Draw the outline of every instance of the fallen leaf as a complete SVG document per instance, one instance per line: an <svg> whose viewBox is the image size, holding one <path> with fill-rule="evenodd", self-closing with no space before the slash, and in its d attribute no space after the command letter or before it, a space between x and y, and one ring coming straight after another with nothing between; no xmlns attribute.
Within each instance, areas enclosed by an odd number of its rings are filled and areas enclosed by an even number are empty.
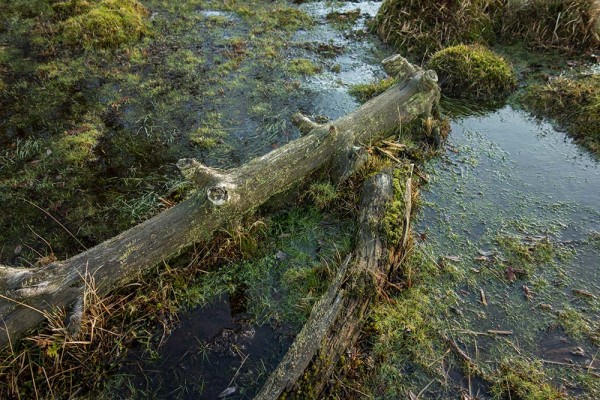
<svg viewBox="0 0 600 400"><path fill-rule="evenodd" d="M229 387L224 390L218 395L218 398L223 398L232 394L236 392L237 388L235 387Z"/></svg>
<svg viewBox="0 0 600 400"><path fill-rule="evenodd" d="M505 270L506 279L510 282L513 283L516 279L517 278L514 270L512 267L508 266Z"/></svg>
<svg viewBox="0 0 600 400"><path fill-rule="evenodd" d="M280 260L282 260L288 258L288 254L282 251L278 251L276 254L276 258Z"/></svg>
<svg viewBox="0 0 600 400"><path fill-rule="evenodd" d="M530 288L528 286L524 285L522 287L525 297L529 300L533 300L532 299L534 295Z"/></svg>
<svg viewBox="0 0 600 400"><path fill-rule="evenodd" d="M448 260L456 262L460 262L461 260L462 259L458 256L443 256L443 258Z"/></svg>

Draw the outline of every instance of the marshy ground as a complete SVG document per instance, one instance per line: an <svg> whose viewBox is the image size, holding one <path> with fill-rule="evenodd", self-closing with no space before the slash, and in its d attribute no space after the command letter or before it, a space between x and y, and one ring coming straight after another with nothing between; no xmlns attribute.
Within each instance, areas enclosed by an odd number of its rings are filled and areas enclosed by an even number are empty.
<svg viewBox="0 0 600 400"><path fill-rule="evenodd" d="M4 264L42 264L78 253L182 200L191 190L173 166L179 158L194 157L213 167L234 167L299 137L290 120L295 111L332 120L359 106L351 91L367 99L387 86L379 61L394 51L368 32L366 21L376 16L380 2L307 2L301 5L267 1L164 1L123 2L123 35L115 42L84 36L87 28L77 17L92 12L100 19L111 2L40 2L0 2L3 18L0 33L0 203L10 212L0 215L0 261ZM567 130L579 123L597 135L587 113L577 114L580 103L596 113L598 100L580 85L597 84L597 67L586 58L531 54L521 46L501 44L494 49L512 61L521 91L509 99L509 105L486 107L446 98L442 107L452 121L453 132L435 159L415 160L417 150L397 156L418 163L428 175L414 233L414 246L396 286L373 310L359 346L349 350L329 393L332 398L454 398L461 392L467 398L600 398L600 273L600 169L593 144L591 154L547 122L534 119L525 109L545 117L563 94L569 119L551 114ZM132 291L126 288L91 310L90 323L103 329L83 331L90 343L72 346L60 333L43 332L34 343L15 349L0 370L7 379L0 386L0 395L34 397L47 388L59 398L73 393L106 398L213 398L230 388L229 398L250 398L283 355L341 259L352 248L353 220L352 190L320 182L280 202L292 205L273 215L268 207L209 243L162 263ZM419 47L408 42L415 56ZM521 100L534 95L536 103Z"/></svg>

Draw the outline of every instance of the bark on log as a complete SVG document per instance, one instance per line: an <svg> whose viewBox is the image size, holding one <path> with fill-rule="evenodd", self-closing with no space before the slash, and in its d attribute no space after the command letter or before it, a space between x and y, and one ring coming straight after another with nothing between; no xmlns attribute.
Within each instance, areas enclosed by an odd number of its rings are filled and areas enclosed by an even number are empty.
<svg viewBox="0 0 600 400"><path fill-rule="evenodd" d="M350 170L348 166L357 156L356 146L384 137L399 125L404 125L423 115L430 114L440 95L435 72L415 68L400 76L396 85L351 113L333 122L317 126L308 134L286 145L235 169L220 171L203 165L194 160L181 160L178 165L185 176L197 184L197 192L185 201L103 243L67 260L38 268L24 269L0 266L0 348L19 338L43 321L46 313L55 307L72 308L77 313L77 299L83 294L85 276L93 276L100 295L104 295L119 285L134 279L142 272L193 243L211 237L215 231L261 205L274 195L285 190L326 166L333 166L333 179L345 178Z"/></svg>
<svg viewBox="0 0 600 400"><path fill-rule="evenodd" d="M314 305L308 320L290 348L282 361L271 375L255 399L260 400L276 400L285 391L296 392L296 388L300 390L299 398L314 399L318 398L339 359L357 340L364 322L365 315L371 302L386 283L390 266L385 238L382 234L382 222L387 206L393 195L392 178L390 173L381 173L367 180L364 185L360 209L359 226L355 241L356 245L353 254L347 258L339 269L334 280L323 297ZM297 383L305 372L310 380L310 388L306 389ZM308 369L311 360L314 364Z"/></svg>

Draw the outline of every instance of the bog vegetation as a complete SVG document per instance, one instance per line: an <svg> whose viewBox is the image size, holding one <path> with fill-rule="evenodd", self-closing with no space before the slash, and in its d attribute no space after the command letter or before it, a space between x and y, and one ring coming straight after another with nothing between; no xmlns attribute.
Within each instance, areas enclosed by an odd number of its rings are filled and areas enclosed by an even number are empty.
<svg viewBox="0 0 600 400"><path fill-rule="evenodd" d="M292 96L302 97L297 80L325 71L320 62L285 54L293 31L314 25L313 18L284 2L88 0L0 0L0 203L7 212L0 216L0 263L43 265L90 247L184 199L190 190L173 166L179 158L190 156L221 162L225 159L243 162L235 153L253 143L232 144L235 128L229 121L238 117L245 123L266 126L270 149L289 139L286 122L291 114L271 115ZM90 391L110 399L115 386L129 395L126 378L110 379L115 366L135 342L153 354L183 309L206 304L216 296L244 291L256 322L300 326L323 291L339 258L350 249L359 179L340 189L325 179L304 188L288 211L247 221L218 235L213 241L160 264L151 275L140 279L135 297L127 289L104 299L96 297L93 278L88 276L87 307L79 342L65 334L64 310L49 316L49 327L10 349L0 366L0 396L36 397L45 390L58 397ZM573 54L597 49L600 44L600 5L594 0L477 0L441 1L385 0L373 26L382 39L438 72L446 94L478 100L502 99L515 90L520 72L498 48L516 42L533 49ZM352 349L340 364L340 379L331 392L339 398L360 398L363 393L382 398L401 398L428 385L431 376L447 376L445 359L455 356L452 364L469 376L483 379L494 398L537 399L565 397L538 363L527 356L502 356L496 364L479 367L449 348L445 322L457 318L455 289L476 284L461 270L432 256L428 247L416 241L388 292L372 310L360 349ZM519 94L519 101L536 115L553 118L583 145L600 154L600 82L597 76L558 78L532 85ZM520 237L503 235L495 243L502 254L501 268L519 264L518 279L526 279L560 259L561 253L550 243L524 244ZM432 154L433 145L415 142L406 126L400 135L404 150L373 148L364 176L391 165L391 160L400 158L400 171ZM576 310L552 313L552 321L573 337L584 337L598 344L600 327L584 319ZM369 85L357 85L350 90L363 102L379 94L395 83L394 77ZM327 19L343 30L360 16L355 12L330 13ZM400 236L395 224L402 205L397 197L396 213L385 221L391 238ZM600 393L599 384L592 379L583 383L590 393ZM429 134L436 128L429 119L417 128ZM223 12L211 16L196 13L203 6ZM57 228L52 216L57 216L66 228ZM577 371L574 378L583 381L588 377ZM513 283L500 272L502 284ZM226 28L234 32L234 37L222 35Z"/></svg>

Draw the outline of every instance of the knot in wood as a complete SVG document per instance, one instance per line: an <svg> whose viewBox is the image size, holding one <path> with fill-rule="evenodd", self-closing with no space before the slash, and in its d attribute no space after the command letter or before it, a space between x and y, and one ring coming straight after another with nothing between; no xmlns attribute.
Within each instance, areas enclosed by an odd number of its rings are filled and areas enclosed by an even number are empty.
<svg viewBox="0 0 600 400"><path fill-rule="evenodd" d="M224 204L229 201L230 197L228 191L225 187L216 186L208 189L207 192L208 198L214 205L220 206Z"/></svg>

